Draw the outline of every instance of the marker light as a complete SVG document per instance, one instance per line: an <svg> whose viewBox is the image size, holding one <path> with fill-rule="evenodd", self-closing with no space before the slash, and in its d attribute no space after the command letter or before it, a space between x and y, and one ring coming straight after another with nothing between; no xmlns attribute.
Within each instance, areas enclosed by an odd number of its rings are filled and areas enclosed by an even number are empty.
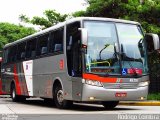
<svg viewBox="0 0 160 120"><path fill-rule="evenodd" d="M144 97L140 97L141 100L144 100Z"/></svg>
<svg viewBox="0 0 160 120"><path fill-rule="evenodd" d="M141 82L137 85L140 87L148 86L149 85L149 81L143 81L145 82Z"/></svg>
<svg viewBox="0 0 160 120"><path fill-rule="evenodd" d="M90 100L94 100L96 98L93 97L89 97Z"/></svg>

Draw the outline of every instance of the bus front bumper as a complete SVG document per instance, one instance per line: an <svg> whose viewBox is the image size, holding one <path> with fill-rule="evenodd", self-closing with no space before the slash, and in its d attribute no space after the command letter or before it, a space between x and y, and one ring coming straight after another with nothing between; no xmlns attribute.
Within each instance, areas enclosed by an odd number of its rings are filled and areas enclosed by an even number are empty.
<svg viewBox="0 0 160 120"><path fill-rule="evenodd" d="M132 100L130 101L137 100L145 100L147 99L148 91L148 86L140 87L133 89L106 89L103 87L92 86L90 85L84 84L83 86L82 97L82 101L128 101Z"/></svg>

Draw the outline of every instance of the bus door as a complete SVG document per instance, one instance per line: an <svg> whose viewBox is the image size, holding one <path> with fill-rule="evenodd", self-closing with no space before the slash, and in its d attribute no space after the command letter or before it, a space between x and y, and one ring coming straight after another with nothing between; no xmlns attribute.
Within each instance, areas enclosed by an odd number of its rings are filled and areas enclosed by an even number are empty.
<svg viewBox="0 0 160 120"><path fill-rule="evenodd" d="M72 80L72 96L74 100L80 100L80 96L79 95L81 94L82 88L81 80L82 76L82 63L81 46L81 35L79 30L77 29L80 28L80 22L74 22L76 23L68 24L67 26L66 39L67 59L67 63L68 71L68 75L71 76Z"/></svg>

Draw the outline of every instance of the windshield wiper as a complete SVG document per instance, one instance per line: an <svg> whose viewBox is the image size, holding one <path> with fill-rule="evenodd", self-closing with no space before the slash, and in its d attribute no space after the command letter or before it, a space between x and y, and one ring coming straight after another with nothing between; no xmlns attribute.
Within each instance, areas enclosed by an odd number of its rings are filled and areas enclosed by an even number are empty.
<svg viewBox="0 0 160 120"><path fill-rule="evenodd" d="M126 61L129 65L133 72L133 76L139 76L133 66L131 62L130 61ZM121 44L121 60L125 60L123 59L127 58L126 53L124 53L123 46L123 44Z"/></svg>
<svg viewBox="0 0 160 120"><path fill-rule="evenodd" d="M110 44L106 44L105 47L100 50L99 55L100 61L101 59L101 54L103 50L105 50L109 45L110 47Z"/></svg>

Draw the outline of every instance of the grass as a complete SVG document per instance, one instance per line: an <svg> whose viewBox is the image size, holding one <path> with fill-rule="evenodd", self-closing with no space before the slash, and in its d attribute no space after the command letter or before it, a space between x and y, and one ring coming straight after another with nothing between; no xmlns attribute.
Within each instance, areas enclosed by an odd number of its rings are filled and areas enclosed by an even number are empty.
<svg viewBox="0 0 160 120"><path fill-rule="evenodd" d="M149 100L160 100L160 93L150 93L147 98Z"/></svg>

